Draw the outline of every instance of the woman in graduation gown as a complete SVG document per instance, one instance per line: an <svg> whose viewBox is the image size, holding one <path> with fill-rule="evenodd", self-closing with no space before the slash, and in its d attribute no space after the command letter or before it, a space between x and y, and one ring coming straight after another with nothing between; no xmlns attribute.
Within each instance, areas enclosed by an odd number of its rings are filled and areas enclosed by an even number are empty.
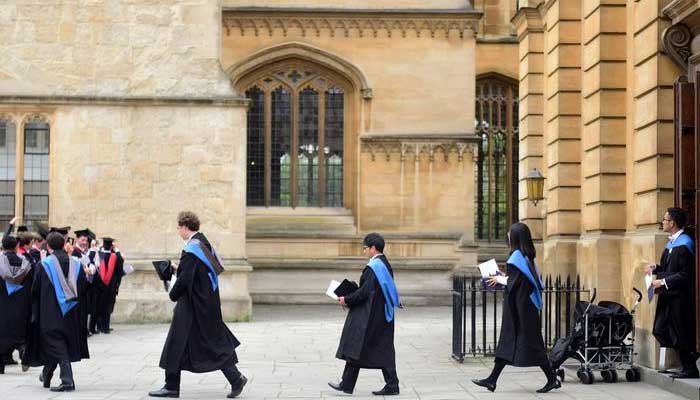
<svg viewBox="0 0 700 400"><path fill-rule="evenodd" d="M536 255L529 228L524 223L514 223L508 233L510 256L507 262L507 276L489 278L486 284L493 285L500 284L505 285L503 300L503 308L500 334L496 352L495 364L490 376L485 379L476 379L472 382L493 392L500 374L506 365L521 367L539 366L547 377L547 384L536 392L545 393L562 386L548 360L541 329L541 323L539 312L542 307L541 293L543 285L534 262Z"/></svg>
<svg viewBox="0 0 700 400"><path fill-rule="evenodd" d="M71 364L84 358L81 349L87 348L85 336L81 335L79 310L77 300L85 285L85 276L79 260L68 255L64 250L65 239L60 233L54 232L48 235L47 241L52 254L43 260L37 268L32 288L32 344L29 348L26 363L32 367L44 366L40 379L45 388L49 388L55 368L60 365L61 384L50 389L57 392L71 391L75 389Z"/></svg>
<svg viewBox="0 0 700 400"><path fill-rule="evenodd" d="M5 236L2 240L2 246L4 253L0 255L0 303L0 355L9 353L25 344L31 313L31 286L33 279L32 265L27 259L15 253L18 243L17 238L13 236ZM0 358L0 374L4 373L5 366L2 358Z"/></svg>
<svg viewBox="0 0 700 400"><path fill-rule="evenodd" d="M223 271L221 260L205 236L199 232L200 221L194 213L185 211L178 214L178 232L181 238L186 241L177 270L177 278L169 293L170 299L176 303L171 324L162 353L159 365L165 370L165 385L160 390L149 392L150 397L179 397L181 370L199 373L221 370L231 385L231 391L226 397L234 398L241 394L247 380L236 367L238 360L235 349L240 343L231 332L223 321L219 291L218 275Z"/></svg>

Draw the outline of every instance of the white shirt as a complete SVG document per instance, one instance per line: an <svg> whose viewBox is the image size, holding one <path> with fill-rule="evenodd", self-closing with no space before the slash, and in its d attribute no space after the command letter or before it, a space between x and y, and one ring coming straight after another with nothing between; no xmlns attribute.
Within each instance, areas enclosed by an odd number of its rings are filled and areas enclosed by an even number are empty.
<svg viewBox="0 0 700 400"><path fill-rule="evenodd" d="M185 242L188 242L199 232L197 231L195 232L191 235L189 237L187 241Z"/></svg>
<svg viewBox="0 0 700 400"><path fill-rule="evenodd" d="M680 235L684 232L682 228L681 230L680 230L674 234L669 236L669 240L671 244L672 243L676 240L677 240ZM662 283L666 288L668 291L668 287L665 279L661 279ZM673 251L670 248L669 253Z"/></svg>
<svg viewBox="0 0 700 400"><path fill-rule="evenodd" d="M377 254L375 256L371 257L370 261L374 260L374 259L379 257L383 255L384 254L381 253Z"/></svg>

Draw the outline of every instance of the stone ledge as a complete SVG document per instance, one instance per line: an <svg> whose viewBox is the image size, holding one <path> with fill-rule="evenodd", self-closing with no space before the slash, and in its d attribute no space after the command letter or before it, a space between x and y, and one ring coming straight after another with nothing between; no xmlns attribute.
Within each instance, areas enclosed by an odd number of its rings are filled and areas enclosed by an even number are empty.
<svg viewBox="0 0 700 400"><path fill-rule="evenodd" d="M477 18L481 18L483 12L470 7L466 8L442 9L428 8L422 9L418 8L404 9L340 8L314 8L292 7L252 7L222 6L223 13L247 13L254 14L258 13L269 14L286 14L304 16L322 16L353 15L351 14L366 16L389 16L393 17L404 16L433 16L437 17L454 16Z"/></svg>
<svg viewBox="0 0 700 400"><path fill-rule="evenodd" d="M663 374L653 369L646 367L637 365L636 367L640 369L642 381L650 384L688 399L696 400L700 400L700 379L684 379L680 380L672 379L669 375Z"/></svg>
<svg viewBox="0 0 700 400"><path fill-rule="evenodd" d="M243 97L147 97L131 96L127 97L97 96L54 96L50 95L42 96L28 96L0 95L0 104L25 105L83 105L94 106L98 105L109 106L187 106L210 107L248 107L251 102Z"/></svg>
<svg viewBox="0 0 700 400"><path fill-rule="evenodd" d="M260 258L248 260L253 266L253 271L270 270L287 270L306 269L317 270L321 269L328 270L355 270L359 271L363 269L366 262L366 258L356 257L341 257L333 259L299 259L289 260L285 258L276 259L274 258ZM393 269L397 270L426 271L450 271L454 269L457 260L449 259L421 259L416 261L397 259L389 259Z"/></svg>

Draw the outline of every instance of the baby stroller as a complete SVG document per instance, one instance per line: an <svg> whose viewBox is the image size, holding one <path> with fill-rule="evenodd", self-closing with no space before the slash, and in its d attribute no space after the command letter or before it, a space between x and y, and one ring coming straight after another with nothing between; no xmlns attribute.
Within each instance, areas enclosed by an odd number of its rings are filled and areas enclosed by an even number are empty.
<svg viewBox="0 0 700 400"><path fill-rule="evenodd" d="M634 287L637 297L631 312L622 305L614 302L604 301L594 304L596 293L593 288L591 302L581 301L577 302L575 309L575 323L569 336L558 339L549 355L550 362L563 382L565 374L562 365L568 358L575 358L581 364L577 371L578 378L585 384L592 384L594 380L593 371L600 371L602 377L605 382L618 382L618 376L617 371L626 369L625 377L628 382L635 382L640 380L640 372L634 365L634 346L635 330L634 317L635 311L642 298L641 292Z"/></svg>

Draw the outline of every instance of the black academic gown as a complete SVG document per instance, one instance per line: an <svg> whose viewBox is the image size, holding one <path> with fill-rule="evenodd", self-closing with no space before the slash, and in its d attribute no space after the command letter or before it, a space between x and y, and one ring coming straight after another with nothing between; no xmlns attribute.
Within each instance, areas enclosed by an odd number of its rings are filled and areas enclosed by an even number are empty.
<svg viewBox="0 0 700 400"><path fill-rule="evenodd" d="M95 312L97 316L108 316L113 312L116 301L116 299L123 274L123 270L124 260L120 252L116 252L117 256L115 267L115 270L108 284L105 284L102 280L98 272L93 279L93 289L96 293L95 298L96 301ZM98 256L104 260L104 264L107 265L111 253L99 251Z"/></svg>
<svg viewBox="0 0 700 400"><path fill-rule="evenodd" d="M661 347L668 347L686 351L695 351L695 257L686 246L674 247L672 252L665 248L661 258L661 264L657 266L653 272L657 279L665 279L668 289L663 286L654 291L658 297L653 332Z"/></svg>
<svg viewBox="0 0 700 400"><path fill-rule="evenodd" d="M176 282L169 293L170 299L176 303L171 324L161 357L159 366L167 371L176 371L183 370L198 373L220 370L238 362L235 349L240 343L223 322L219 292L213 290L207 271L207 266L195 256L183 251L179 263ZM194 238L198 239L211 249L211 245L200 232Z"/></svg>
<svg viewBox="0 0 700 400"><path fill-rule="evenodd" d="M547 355L541 331L541 322L538 310L532 302L530 296L534 288L529 280L518 268L511 264L507 264L507 284L504 291L502 319L499 339L495 355L510 365L519 367L540 366L548 362ZM537 273L531 265L530 270L533 276L538 277Z"/></svg>
<svg viewBox="0 0 700 400"><path fill-rule="evenodd" d="M85 357L83 358L89 358L89 351L87 346L88 328L88 317L91 308L90 299L92 292L92 285L86 278L83 290L79 294L79 303L77 307L79 308L80 331L81 337L81 343L86 346L80 351ZM84 254L77 246L74 246L72 256L81 260Z"/></svg>
<svg viewBox="0 0 700 400"><path fill-rule="evenodd" d="M32 289L32 331L30 337L32 343L28 348L22 363L32 366L41 366L46 364L63 360L75 362L89 356L83 353L83 349L87 349L86 337L81 335L80 325L79 306L74 307L67 313L63 315L55 295L54 287L41 263L37 268ZM61 250L53 253L58 259L65 277L68 273L69 264L69 256ZM85 286L85 276L82 268L80 268L77 281L78 296Z"/></svg>
<svg viewBox="0 0 700 400"><path fill-rule="evenodd" d="M363 271L360 281L359 289L345 297L345 301L349 309L343 329L336 357L355 364L361 368L395 368L394 320L387 322L385 316L385 307L386 301L378 281L372 269L368 265ZM393 269L384 255L380 256L393 278Z"/></svg>
<svg viewBox="0 0 700 400"><path fill-rule="evenodd" d="M34 274L32 269L26 274L22 283L23 288L15 292L11 295L8 295L7 287L4 280L0 279L0 354L5 354L25 343L29 326L31 314L31 288ZM13 252L6 252L10 265L18 267L21 266L23 257Z"/></svg>

